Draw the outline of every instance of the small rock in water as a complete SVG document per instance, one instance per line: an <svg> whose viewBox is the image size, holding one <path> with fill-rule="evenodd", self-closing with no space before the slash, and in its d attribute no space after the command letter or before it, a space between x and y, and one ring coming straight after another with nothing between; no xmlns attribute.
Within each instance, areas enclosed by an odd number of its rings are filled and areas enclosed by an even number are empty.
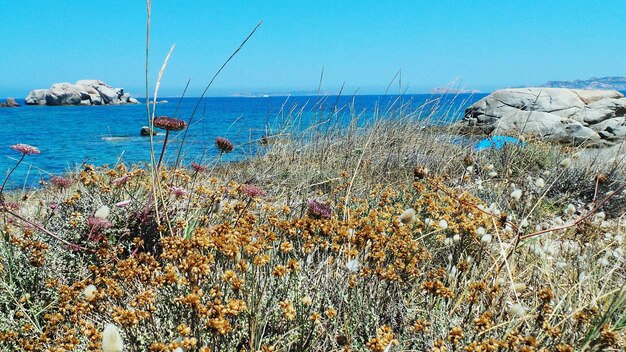
<svg viewBox="0 0 626 352"><path fill-rule="evenodd" d="M151 131L151 130L149 126L143 126L140 131L140 135L143 136L149 136L151 132L152 132L152 135L157 135L157 132L153 130Z"/></svg>

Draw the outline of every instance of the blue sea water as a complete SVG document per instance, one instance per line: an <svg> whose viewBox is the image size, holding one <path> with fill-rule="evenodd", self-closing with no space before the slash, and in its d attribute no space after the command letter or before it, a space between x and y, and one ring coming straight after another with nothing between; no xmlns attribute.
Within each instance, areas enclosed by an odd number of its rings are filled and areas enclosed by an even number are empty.
<svg viewBox="0 0 626 352"><path fill-rule="evenodd" d="M148 123L145 104L113 106L27 106L22 104L20 108L0 108L0 118L3 126L0 130L0 168L2 180L19 158L21 154L10 149L10 144L25 143L38 147L42 153L38 155L28 156L10 177L7 187L15 188L36 186L40 180L75 169L84 163L97 165L114 164L120 160L130 164L150 161L149 138L140 136L139 130ZM434 114L440 123L447 123L460 118L465 108L486 95L482 94L437 95L424 94L420 95L368 95L332 97L303 96L293 97L214 97L204 98L199 105L190 127L183 148L184 164L194 160L200 163L206 163L214 159L218 152L214 145L215 138L220 136L230 139L237 148L226 160L242 159L260 152L258 140L278 129L286 121L293 120L293 116L299 116L304 126L333 117L333 128L339 128L349 120L351 113L361 116L360 120L364 123L378 112L381 116L386 110L411 112L416 111L422 118ZM199 98L165 98L169 103L156 105L156 115L167 115L189 120ZM164 160L171 162L175 160L182 136L180 132L171 135ZM163 130L153 138L158 157L164 136Z"/></svg>

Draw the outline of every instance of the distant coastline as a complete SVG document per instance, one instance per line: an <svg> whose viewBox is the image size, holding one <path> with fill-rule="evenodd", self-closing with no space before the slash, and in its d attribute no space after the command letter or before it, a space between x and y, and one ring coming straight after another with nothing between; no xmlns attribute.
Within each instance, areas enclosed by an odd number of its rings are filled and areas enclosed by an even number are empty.
<svg viewBox="0 0 626 352"><path fill-rule="evenodd" d="M578 80L562 81L549 81L539 86L539 87L560 88L583 89L592 89L611 90L626 91L626 77L620 76L612 76L608 77L601 77L603 78L592 77L586 80L576 79Z"/></svg>

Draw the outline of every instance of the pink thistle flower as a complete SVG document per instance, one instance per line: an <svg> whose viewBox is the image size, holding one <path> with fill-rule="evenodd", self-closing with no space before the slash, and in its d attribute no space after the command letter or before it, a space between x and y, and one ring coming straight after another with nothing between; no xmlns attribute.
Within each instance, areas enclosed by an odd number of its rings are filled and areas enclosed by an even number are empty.
<svg viewBox="0 0 626 352"><path fill-rule="evenodd" d="M233 151L234 149L234 145L227 139L222 137L218 137L215 141L215 143L218 149L223 153L228 153Z"/></svg>
<svg viewBox="0 0 626 352"><path fill-rule="evenodd" d="M177 197L182 197L186 195L187 195L188 192L183 188L175 186L171 186L173 187L170 187L170 192L176 196Z"/></svg>
<svg viewBox="0 0 626 352"><path fill-rule="evenodd" d="M11 145L10 148L21 153L25 155L33 155L40 154L40 150L36 147L27 144L23 144L19 144Z"/></svg>
<svg viewBox="0 0 626 352"><path fill-rule="evenodd" d="M67 188L71 186L72 185L72 181L70 179L58 176L53 176L50 180L51 184L58 187L59 188Z"/></svg>
<svg viewBox="0 0 626 352"><path fill-rule="evenodd" d="M176 118L165 116L154 117L153 123L154 127L155 127L169 131L176 131L183 130L188 124L184 121Z"/></svg>
<svg viewBox="0 0 626 352"><path fill-rule="evenodd" d="M3 207L10 210L18 210L21 206L22 205L16 202L5 202L1 205L5 206Z"/></svg>
<svg viewBox="0 0 626 352"><path fill-rule="evenodd" d="M90 217L87 222L88 226L93 230L91 231L99 231L108 228L112 226L112 224L109 220L101 218L95 217Z"/></svg>
<svg viewBox="0 0 626 352"><path fill-rule="evenodd" d="M116 207L122 208L127 206L131 204L132 202L132 200L123 200L125 201L121 201L115 204Z"/></svg>
<svg viewBox="0 0 626 352"><path fill-rule="evenodd" d="M309 216L320 219L330 219L332 215L332 211L329 205L319 202L316 200L311 200L307 202L308 212Z"/></svg>
<svg viewBox="0 0 626 352"><path fill-rule="evenodd" d="M191 163L191 167L197 172L203 172L207 170L208 168L205 166L199 164L192 161Z"/></svg>
<svg viewBox="0 0 626 352"><path fill-rule="evenodd" d="M240 193L241 193L251 198L253 198L263 196L267 193L260 188L254 185L250 184L245 184L240 187Z"/></svg>
<svg viewBox="0 0 626 352"><path fill-rule="evenodd" d="M127 183L127 182L130 178L129 174L124 176L120 177L112 180L111 182L115 187L119 187Z"/></svg>

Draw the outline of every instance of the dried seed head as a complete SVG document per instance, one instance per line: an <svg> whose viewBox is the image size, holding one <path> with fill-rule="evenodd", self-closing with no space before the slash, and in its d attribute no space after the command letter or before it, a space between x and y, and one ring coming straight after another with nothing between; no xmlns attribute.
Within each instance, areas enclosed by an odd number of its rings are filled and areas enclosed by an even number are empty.
<svg viewBox="0 0 626 352"><path fill-rule="evenodd" d="M607 182L609 177L605 174L601 173L596 176L596 182L599 184L603 184Z"/></svg>
<svg viewBox="0 0 626 352"><path fill-rule="evenodd" d="M415 179L423 179L427 177L429 173L429 169L423 166L419 166L414 169L414 175Z"/></svg>
<svg viewBox="0 0 626 352"><path fill-rule="evenodd" d="M215 143L220 152L224 153L228 153L233 151L234 149L234 145L227 139L222 137L218 137L217 139L216 137Z"/></svg>
<svg viewBox="0 0 626 352"><path fill-rule="evenodd" d="M184 121L176 118L165 116L154 117L153 123L154 127L155 127L169 131L176 131L183 130L188 124Z"/></svg>
<svg viewBox="0 0 626 352"><path fill-rule="evenodd" d="M191 163L191 167L193 168L195 172L203 172L207 170L207 167L203 165L201 165L192 161Z"/></svg>

